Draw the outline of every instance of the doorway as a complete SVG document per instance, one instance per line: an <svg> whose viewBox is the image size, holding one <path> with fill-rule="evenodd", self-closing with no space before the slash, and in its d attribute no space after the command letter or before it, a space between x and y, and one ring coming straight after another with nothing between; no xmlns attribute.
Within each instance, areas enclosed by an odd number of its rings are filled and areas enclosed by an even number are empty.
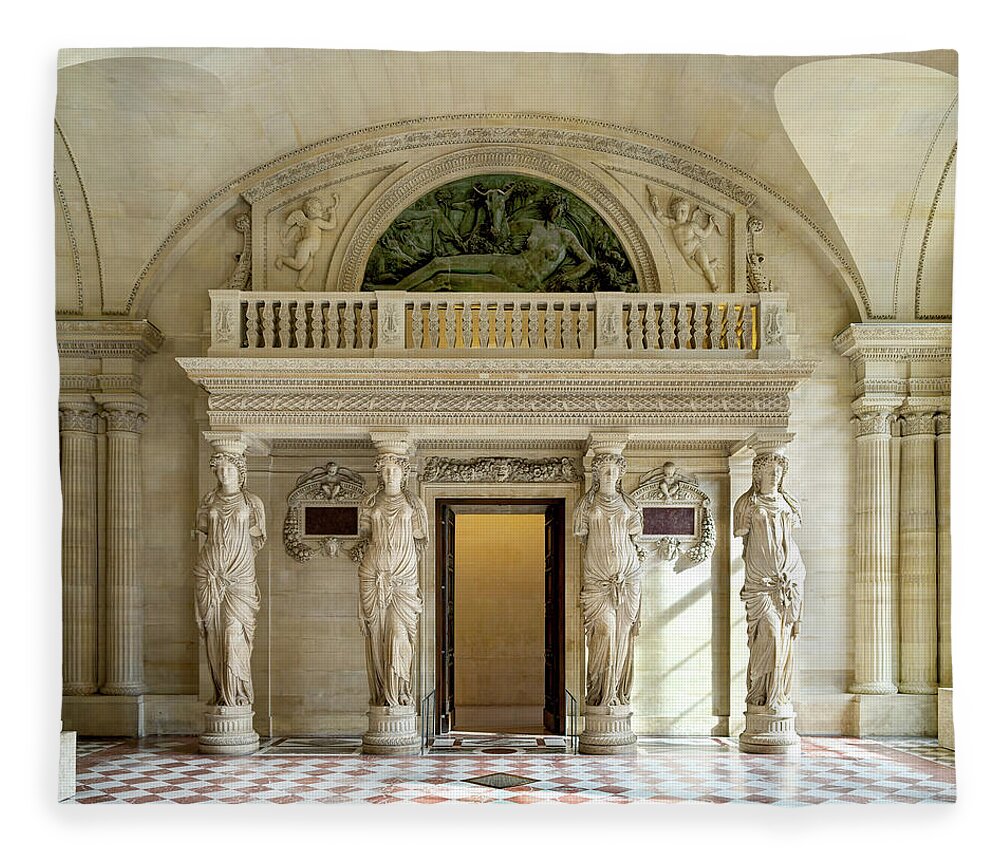
<svg viewBox="0 0 1000 860"><path fill-rule="evenodd" d="M439 499L436 504L437 576L437 697L438 731L508 731L564 733L565 700L564 501L547 499Z"/></svg>

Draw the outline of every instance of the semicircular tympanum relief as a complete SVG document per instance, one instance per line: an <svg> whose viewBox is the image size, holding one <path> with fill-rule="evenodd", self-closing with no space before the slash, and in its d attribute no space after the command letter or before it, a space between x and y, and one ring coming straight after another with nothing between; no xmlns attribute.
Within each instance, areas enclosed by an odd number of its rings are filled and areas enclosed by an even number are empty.
<svg viewBox="0 0 1000 860"><path fill-rule="evenodd" d="M426 194L404 209L376 242L367 262L363 289L415 291L558 292L638 291L636 274L618 237L601 217L576 195L545 180L514 174L484 174L450 182Z"/></svg>

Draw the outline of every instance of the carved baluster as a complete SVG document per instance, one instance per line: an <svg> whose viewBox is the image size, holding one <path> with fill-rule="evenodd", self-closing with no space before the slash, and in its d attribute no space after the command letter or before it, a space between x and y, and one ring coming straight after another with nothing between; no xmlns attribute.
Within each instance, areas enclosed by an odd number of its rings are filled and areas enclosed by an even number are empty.
<svg viewBox="0 0 1000 860"><path fill-rule="evenodd" d="M294 308L294 318L295 344L296 348L302 349L306 347L306 335L307 331L306 310L306 303L300 301L295 303Z"/></svg>
<svg viewBox="0 0 1000 860"><path fill-rule="evenodd" d="M720 316L718 304L713 303L708 306L707 323L709 327L709 349L714 350L719 349L720 339Z"/></svg>
<svg viewBox="0 0 1000 860"><path fill-rule="evenodd" d="M415 301L411 313L411 330L412 344L414 349L422 349L424 342L424 320L423 307L419 302Z"/></svg>
<svg viewBox="0 0 1000 860"><path fill-rule="evenodd" d="M310 326L311 344L313 348L319 348L322 344L322 318L321 303L317 301L311 302L311 313Z"/></svg>
<svg viewBox="0 0 1000 860"><path fill-rule="evenodd" d="M665 303L661 306L660 325L660 336L663 349L670 349L674 347L675 337L675 329L673 311L673 305L669 303Z"/></svg>
<svg viewBox="0 0 1000 860"><path fill-rule="evenodd" d="M557 346L555 342L555 309L553 303L546 303L544 311L544 344L547 349L555 349Z"/></svg>
<svg viewBox="0 0 1000 860"><path fill-rule="evenodd" d="M577 345L575 339L575 329L572 308L569 302L565 302L562 307L561 312L561 345L563 349L576 349Z"/></svg>
<svg viewBox="0 0 1000 860"><path fill-rule="evenodd" d="M513 304L511 322L512 338L512 347L516 349L521 347L523 336L523 310L520 302L516 301Z"/></svg>
<svg viewBox="0 0 1000 860"><path fill-rule="evenodd" d="M292 329L291 324L289 303L286 301L280 301L278 309L278 334L279 338L277 346L282 347L291 347L291 335Z"/></svg>
<svg viewBox="0 0 1000 860"><path fill-rule="evenodd" d="M740 306L737 318L738 331L736 335L736 341L740 348L745 350L751 348L752 344L752 326L751 313L747 304Z"/></svg>
<svg viewBox="0 0 1000 860"><path fill-rule="evenodd" d="M246 321L247 343L247 348L252 350L258 348L258 341L260 325L258 316L259 310L257 303L252 301L246 303L246 310L245 317Z"/></svg>
<svg viewBox="0 0 1000 860"><path fill-rule="evenodd" d="M693 348L697 350L703 350L706 337L707 337L707 312L705 303L695 303L694 310L694 337Z"/></svg>
<svg viewBox="0 0 1000 860"><path fill-rule="evenodd" d="M440 310L437 301L432 301L429 306L428 318L429 338L428 347L436 351L439 347L440 331Z"/></svg>
<svg viewBox="0 0 1000 860"><path fill-rule="evenodd" d="M270 348L274 346L275 334L275 324L273 303L269 301L264 301L261 317L263 332L263 348Z"/></svg>
<svg viewBox="0 0 1000 860"><path fill-rule="evenodd" d="M629 338L629 346L636 351L643 349L643 333L642 316L638 302L628 302L626 306L628 311L628 322L627 326Z"/></svg>
<svg viewBox="0 0 1000 860"><path fill-rule="evenodd" d="M479 305L478 328L478 336L481 349L487 349L489 345L489 305L484 302Z"/></svg>
<svg viewBox="0 0 1000 860"><path fill-rule="evenodd" d="M456 341L456 319L457 307L449 302L445 302L445 336L448 349L454 349Z"/></svg>
<svg viewBox="0 0 1000 860"><path fill-rule="evenodd" d="M471 348L472 344L472 309L468 303L464 303L461 307L461 327L463 347L467 349Z"/></svg>
<svg viewBox="0 0 1000 860"><path fill-rule="evenodd" d="M371 305L368 301L362 301L360 312L360 341L358 346L363 349L368 349L373 347L372 336L373 331Z"/></svg>
<svg viewBox="0 0 1000 860"><path fill-rule="evenodd" d="M659 349L659 344L658 335L659 329L656 316L657 304L650 302L645 304L645 333L647 349Z"/></svg>
<svg viewBox="0 0 1000 860"><path fill-rule="evenodd" d="M730 302L726 307L724 328L725 346L726 349L736 349L736 305Z"/></svg>
<svg viewBox="0 0 1000 860"><path fill-rule="evenodd" d="M344 312L343 326L344 344L344 349L354 349L356 345L355 335L356 337L356 308L353 301L349 301L345 303Z"/></svg>
<svg viewBox="0 0 1000 860"><path fill-rule="evenodd" d="M327 308L326 327L326 344L329 349L339 349L341 325L340 324L340 308L338 302L330 302Z"/></svg>
<svg viewBox="0 0 1000 860"><path fill-rule="evenodd" d="M537 301L532 301L529 306L528 319L528 346L531 348L537 348L539 337L539 309Z"/></svg>
<svg viewBox="0 0 1000 860"><path fill-rule="evenodd" d="M685 320L682 330L681 347L685 349L695 349L694 343L697 308L695 304L685 306Z"/></svg>
<svg viewBox="0 0 1000 860"><path fill-rule="evenodd" d="M587 349L591 347L590 338L590 310L586 303L581 303L577 319L577 324L579 343L580 349Z"/></svg>

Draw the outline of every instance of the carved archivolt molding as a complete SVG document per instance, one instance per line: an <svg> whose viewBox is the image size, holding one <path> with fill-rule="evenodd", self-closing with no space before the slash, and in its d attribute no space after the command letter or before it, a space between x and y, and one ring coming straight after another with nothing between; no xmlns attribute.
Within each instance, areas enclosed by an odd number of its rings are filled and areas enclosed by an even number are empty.
<svg viewBox="0 0 1000 860"><path fill-rule="evenodd" d="M951 320L950 315L921 315L920 310L920 298L923 279L923 273L926 256L936 213L939 205L944 186L954 162L957 151L957 143L952 148L948 159L936 189L927 220L925 230L922 237L917 268L915 292L915 310L917 319L940 320Z"/></svg>
<svg viewBox="0 0 1000 860"><path fill-rule="evenodd" d="M283 528L283 536L286 553L300 563L304 563L317 555L324 554L331 557L338 555L340 550L340 541L334 537L309 539L305 534L305 503L310 502L334 505L360 501L364 495L364 482L362 477L352 470L339 465L333 460L324 465L314 468L300 475L295 486L287 499L288 508Z"/></svg>
<svg viewBox="0 0 1000 860"><path fill-rule="evenodd" d="M577 463L569 457L534 459L503 457L489 457L461 460L434 456L426 459L424 470L420 477L422 482L487 483L578 482L582 476Z"/></svg>
<svg viewBox="0 0 1000 860"><path fill-rule="evenodd" d="M348 243L343 265L334 286L351 291L361 291L368 258L376 242L405 207L429 191L454 179L485 172L528 173L560 184L578 195L597 210L623 243L632 263L641 292L653 292L657 282L650 250L637 224L612 193L592 176L570 162L545 152L511 147L479 147L437 158L411 171L386 191L373 205ZM332 270L327 280L327 289L331 288Z"/></svg>

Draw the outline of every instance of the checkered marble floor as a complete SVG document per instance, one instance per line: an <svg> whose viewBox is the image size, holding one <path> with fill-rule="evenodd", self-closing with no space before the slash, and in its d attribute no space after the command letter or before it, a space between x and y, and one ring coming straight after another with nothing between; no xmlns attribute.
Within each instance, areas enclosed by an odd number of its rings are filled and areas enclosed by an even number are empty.
<svg viewBox="0 0 1000 860"><path fill-rule="evenodd" d="M509 735L467 747L409 757L378 757L359 754L357 739L310 738L269 740L256 755L226 759L199 755L196 738L163 737L134 740L83 739L78 743L77 793L65 803L200 803L209 802L425 804L461 803L759 803L794 806L834 803L934 803L955 801L954 758L927 754L934 741L905 739L803 738L801 755L794 759L742 754L730 739L643 739L635 756L594 757L531 750L530 744L514 747Z"/></svg>

